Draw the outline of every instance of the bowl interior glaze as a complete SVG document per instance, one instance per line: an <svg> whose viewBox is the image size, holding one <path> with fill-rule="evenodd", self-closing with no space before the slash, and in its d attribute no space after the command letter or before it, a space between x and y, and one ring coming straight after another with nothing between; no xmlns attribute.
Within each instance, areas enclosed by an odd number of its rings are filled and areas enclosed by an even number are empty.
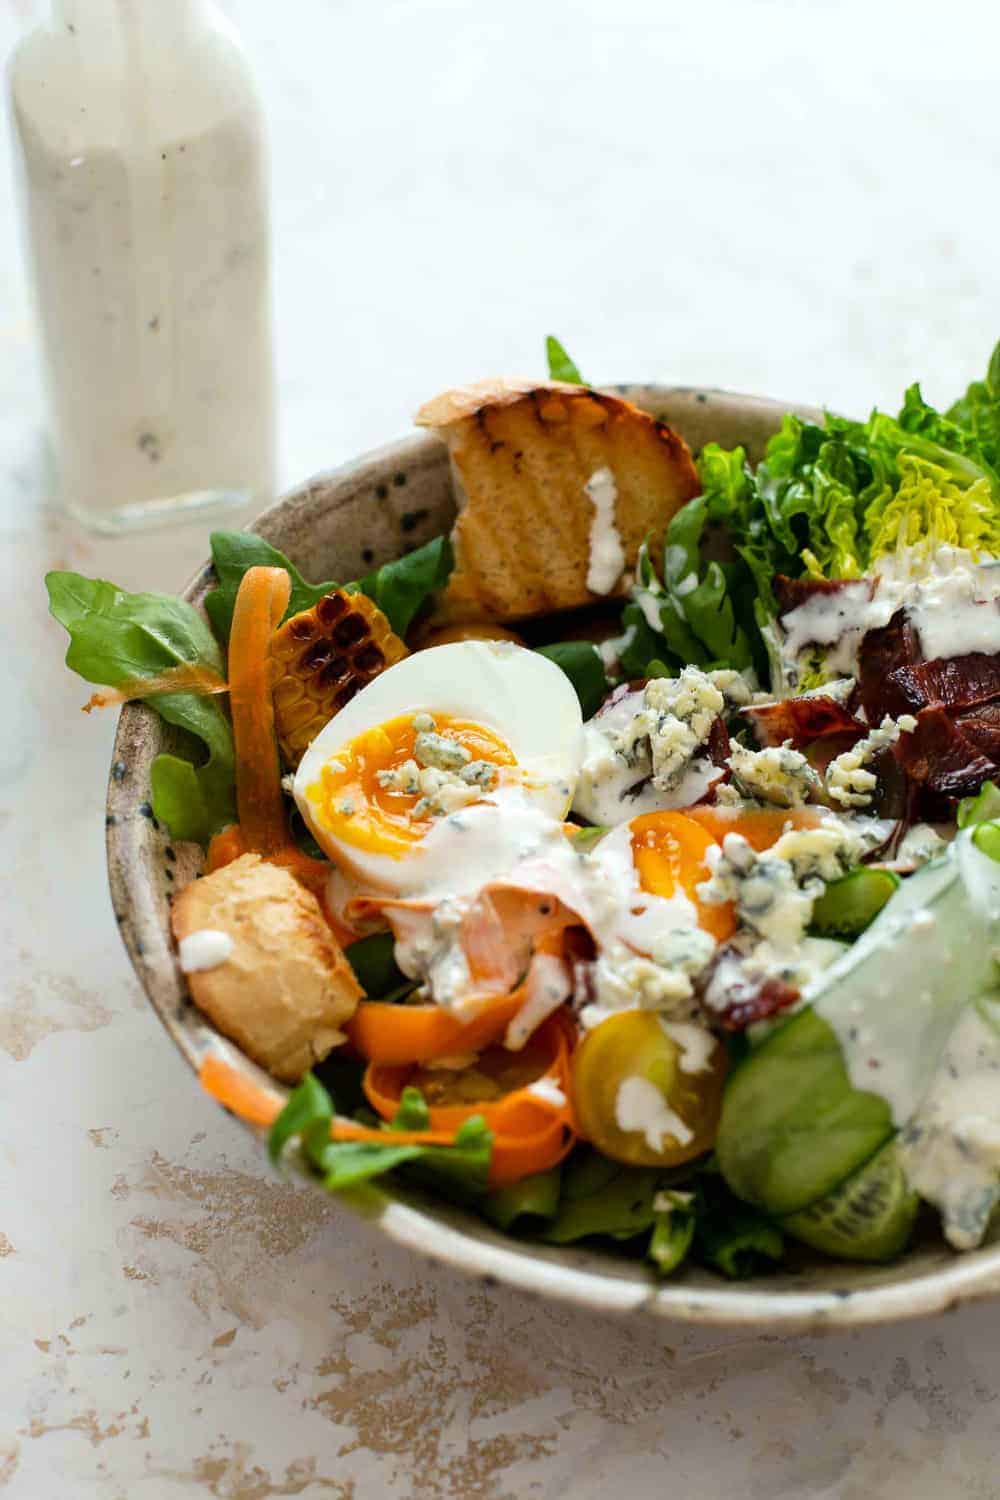
<svg viewBox="0 0 1000 1500"><path fill-rule="evenodd" d="M635 1311L706 1324L811 1330L897 1320L938 1311L966 1300L1000 1292L1000 1246L995 1243L957 1258L931 1229L902 1263L886 1267L852 1266L824 1261L803 1251L781 1275L730 1285L697 1268L663 1283L641 1264L588 1248L550 1248L507 1239L475 1216L412 1189L393 1185L365 1188L343 1198L346 1206L376 1221L385 1235L470 1275L495 1278L528 1290L604 1311ZM176 745L176 733L143 704L129 704L119 720L107 800L109 877L115 914L133 965L154 1010L194 1071L209 1050L220 1054L253 1077L261 1074L233 1045L218 1036L189 1003L169 933L169 906L172 895L199 872L202 855L196 845L173 844L149 808L149 767L155 755ZM370 453L293 491L259 518L254 528L288 555L309 578L350 579L450 528L455 510L445 446L431 435L417 435ZM786 409L815 417L816 412L759 398L714 391L653 385L616 388L675 427L696 451L708 440L744 445L755 462ZM212 580L204 568L185 592L197 604Z"/></svg>

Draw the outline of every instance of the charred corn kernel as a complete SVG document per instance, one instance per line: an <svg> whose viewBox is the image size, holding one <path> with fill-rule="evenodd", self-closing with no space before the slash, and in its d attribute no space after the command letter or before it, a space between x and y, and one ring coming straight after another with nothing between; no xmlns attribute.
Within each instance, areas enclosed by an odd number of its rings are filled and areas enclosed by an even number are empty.
<svg viewBox="0 0 1000 1500"><path fill-rule="evenodd" d="M393 633L384 613L364 594L335 590L323 596L315 606L290 618L276 632L272 642L273 692L276 733L284 762L296 768L306 748L328 721L368 682L409 653L405 643Z"/></svg>

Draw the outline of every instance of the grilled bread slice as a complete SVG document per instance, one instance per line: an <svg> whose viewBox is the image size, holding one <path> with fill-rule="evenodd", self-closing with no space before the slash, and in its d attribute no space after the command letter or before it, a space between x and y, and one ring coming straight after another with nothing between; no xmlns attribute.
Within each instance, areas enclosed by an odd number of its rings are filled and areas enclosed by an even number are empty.
<svg viewBox="0 0 1000 1500"><path fill-rule="evenodd" d="M598 471L610 470L615 492L613 520L626 570L634 565L640 543L648 537L655 556L670 518L700 487L690 452L678 434L628 401L586 387L561 383L493 380L446 392L423 406L415 421L442 434L449 446L460 511L452 536L457 566L433 616L434 625L486 618L512 621L593 604L599 595L587 586L597 505L585 488ZM621 592L625 582L620 576L608 592Z"/></svg>

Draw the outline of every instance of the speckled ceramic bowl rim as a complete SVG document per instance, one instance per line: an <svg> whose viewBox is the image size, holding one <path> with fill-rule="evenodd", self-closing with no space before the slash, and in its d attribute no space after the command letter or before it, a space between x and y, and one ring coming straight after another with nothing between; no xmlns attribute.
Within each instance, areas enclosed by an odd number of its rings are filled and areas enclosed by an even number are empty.
<svg viewBox="0 0 1000 1500"><path fill-rule="evenodd" d="M477 1217L407 1187L381 1184L341 1195L339 1201L375 1223L390 1240L459 1271L606 1313L636 1312L695 1323L773 1331L820 1331L927 1316L1000 1291L1000 1244L958 1258L941 1251L929 1270L901 1263L892 1269L812 1265L801 1285L760 1280L737 1284L682 1278L658 1283L645 1268L586 1249L556 1251L502 1236ZM150 815L147 784L137 784L131 768L171 741L171 734L148 708L127 704L119 720L107 800L107 849L112 902L126 948L148 998L189 1065L196 1071L209 1051L220 1053L250 1073L258 1071L202 1021L187 999L169 936L164 893L157 893L153 876L154 844L162 852L165 836ZM319 494L332 496L329 509L370 492L382 501L402 475L441 484L442 444L430 435L417 435L379 448L294 490L261 515L253 527L296 557L296 539L308 534ZM748 427L751 453L757 436L775 428L784 410L816 415L809 408L713 390L648 385L616 387L673 422L695 447L712 435L717 421ZM192 846L165 844L170 863L165 872L176 888L197 871L201 857ZM203 567L185 592L199 600L212 573Z"/></svg>

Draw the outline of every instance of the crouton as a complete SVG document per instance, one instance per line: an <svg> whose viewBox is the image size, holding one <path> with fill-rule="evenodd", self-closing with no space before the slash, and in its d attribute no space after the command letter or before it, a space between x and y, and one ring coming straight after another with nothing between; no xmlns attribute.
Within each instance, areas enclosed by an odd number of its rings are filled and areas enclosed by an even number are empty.
<svg viewBox="0 0 1000 1500"><path fill-rule="evenodd" d="M250 1058L283 1082L294 1083L345 1038L341 1028L352 1016L362 992L351 967L331 933L317 901L288 871L264 861L258 854L247 854L186 886L173 901L172 924L193 1001L221 1033L237 1044Z"/></svg>

